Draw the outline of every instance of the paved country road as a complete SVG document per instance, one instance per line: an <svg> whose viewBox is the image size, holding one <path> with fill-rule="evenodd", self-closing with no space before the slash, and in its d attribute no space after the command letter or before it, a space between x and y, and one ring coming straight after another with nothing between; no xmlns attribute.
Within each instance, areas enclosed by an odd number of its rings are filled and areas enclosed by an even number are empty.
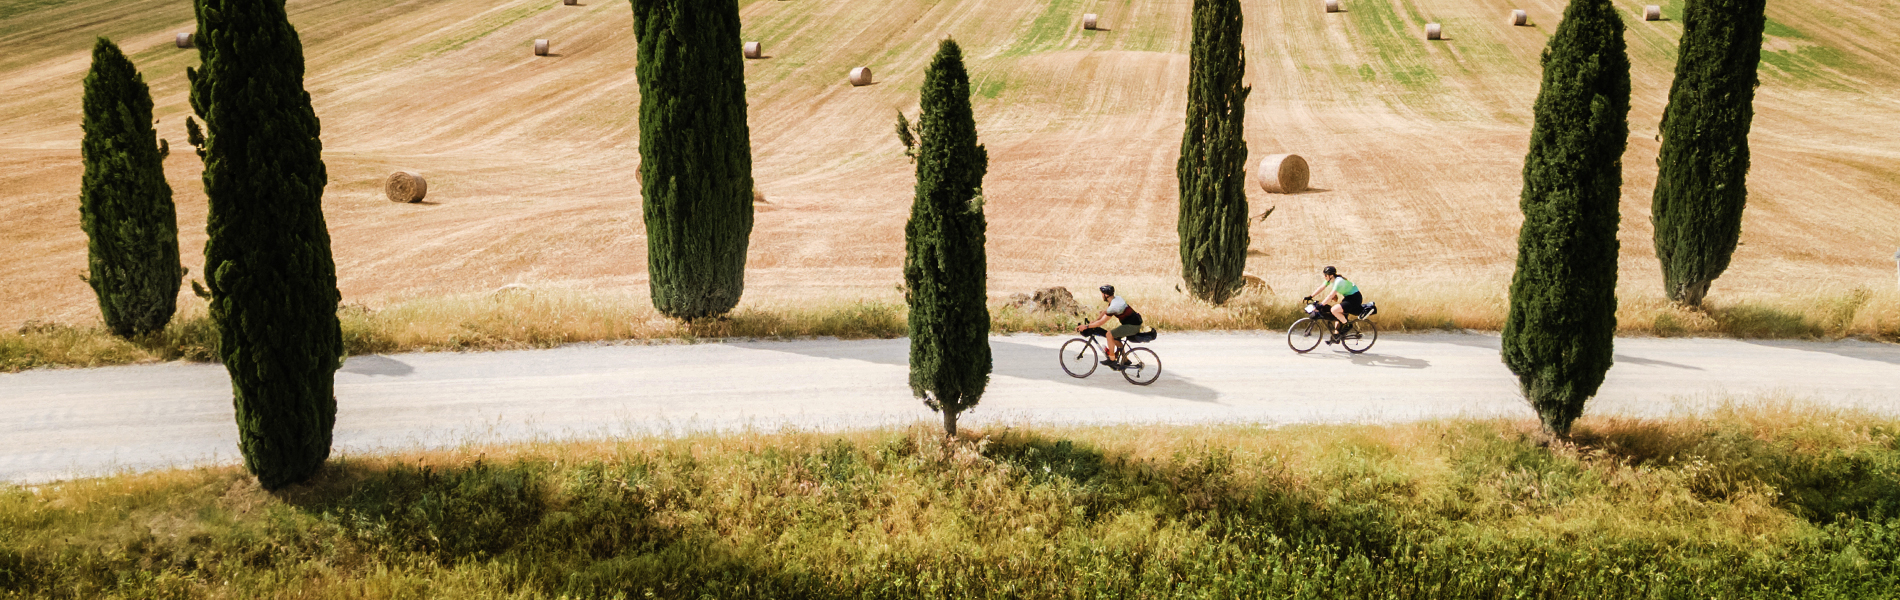
<svg viewBox="0 0 1900 600"><path fill-rule="evenodd" d="M352 356L337 375L338 417L334 444L341 453L499 441L779 427L830 430L937 421L936 416L908 395L906 339L855 341L824 340L655 345L587 345L535 351ZM1245 422L1266 423L1410 420L1457 416L1532 418L1498 356L1496 336L1452 334L1388 335L1368 354L1354 356L1325 348L1305 356L1292 353L1279 333L1190 333L1164 336L1151 345L1165 363L1161 379L1150 387L1134 387L1106 368L1087 379L1071 379L1058 368L1054 350L1067 338L1025 335L992 337L996 371L980 406L963 423ZM128 469L238 461L229 381L221 365L174 363L0 374L0 480L29 483ZM1616 362L1590 413L1665 414L1724 398L1787 397L1900 414L1900 346L1855 342L1757 342L1709 339L1618 339Z"/></svg>

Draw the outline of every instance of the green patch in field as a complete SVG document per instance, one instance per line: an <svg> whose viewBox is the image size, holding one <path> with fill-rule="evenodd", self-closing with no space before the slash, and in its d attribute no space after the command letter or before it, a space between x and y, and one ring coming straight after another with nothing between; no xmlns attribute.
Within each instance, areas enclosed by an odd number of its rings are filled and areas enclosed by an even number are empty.
<svg viewBox="0 0 1900 600"><path fill-rule="evenodd" d="M1425 20L1412 6L1407 6L1408 16L1400 16L1394 3L1376 1L1353 5L1346 13L1353 25L1350 29L1356 46L1369 49L1378 60L1376 71L1381 72L1410 91L1422 91L1438 81L1438 75L1424 59L1425 53L1418 47L1419 41L1408 24L1418 24L1420 31ZM1369 81L1377 78L1367 79L1362 68L1361 78Z"/></svg>
<svg viewBox="0 0 1900 600"><path fill-rule="evenodd" d="M1817 45L1803 45L1789 50L1763 51L1761 57L1762 64L1770 68L1764 75L1777 77L1786 82L1803 83L1841 91L1855 92L1859 91L1844 80L1844 74L1854 70L1853 61L1844 53L1832 47Z"/></svg>
<svg viewBox="0 0 1900 600"><path fill-rule="evenodd" d="M1060 48L1072 30L1080 27L1079 0L1051 0L1042 12L1026 27L1020 29L1015 43L1002 54L1005 56L1021 56Z"/></svg>
<svg viewBox="0 0 1900 600"><path fill-rule="evenodd" d="M1799 31L1784 23L1768 18L1765 24L1764 35L1771 37L1796 40L1805 40L1809 38Z"/></svg>
<svg viewBox="0 0 1900 600"><path fill-rule="evenodd" d="M10 0L0 4L0 20L8 19L21 15L44 9L56 7L74 2L76 0Z"/></svg>
<svg viewBox="0 0 1900 600"><path fill-rule="evenodd" d="M974 85L973 94L988 99L997 99L1007 87L1007 78L999 73L992 73L979 78Z"/></svg>

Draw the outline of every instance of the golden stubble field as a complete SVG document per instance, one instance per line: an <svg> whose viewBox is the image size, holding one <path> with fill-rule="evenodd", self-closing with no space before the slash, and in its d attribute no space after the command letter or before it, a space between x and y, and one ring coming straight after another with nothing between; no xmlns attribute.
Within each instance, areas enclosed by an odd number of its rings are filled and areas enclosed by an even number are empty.
<svg viewBox="0 0 1900 600"><path fill-rule="evenodd" d="M741 0L745 39L763 41L768 59L746 62L755 174L770 203L760 207L749 258L748 301L895 296L913 173L891 131L897 110L914 115L918 85L937 40L954 35L970 60L978 125L992 158L987 183L991 294L1113 281L1135 289L1166 290L1177 276L1174 168L1183 116L1190 2L1185 0ZM485 291L510 283L645 294L645 242L638 209L635 43L625 0L350 0L290 0L289 9L307 50L307 85L321 119L330 179L325 200L344 301L375 305L400 298ZM1250 269L1297 298L1321 264L1337 264L1370 291L1437 289L1500 296L1513 264L1522 165L1543 49L1563 6L1555 0L1359 0L1330 15L1318 0L1245 1L1251 95L1247 118L1250 153L1298 152L1312 163L1315 191L1289 196L1249 190L1253 211L1278 210L1255 227ZM1900 5L1878 0L1773 2L1753 136L1754 166L1742 247L1711 299L1836 293L1851 286L1891 288L1900 231L1900 48L1888 34L1900 20ZM154 89L160 133L175 147L167 167L179 207L185 263L199 277L205 213L198 161L184 144L185 72L198 53L172 47L172 35L194 29L190 0L21 0L0 7L0 324L96 320L78 222L80 86L94 36L107 35L125 47ZM1671 77L1680 21L1642 22L1640 2L1618 0L1627 18L1635 95L1623 206L1624 298L1660 297L1648 220L1658 123ZM399 206L381 198L381 178L397 168L426 173L431 203ZM854 65L873 68L879 83L853 89L844 74ZM1449 41L1425 42L1424 23L1443 22ZM1105 32L1079 29L1084 12L1101 13ZM1508 26L1511 8L1528 9L1534 27ZM554 57L532 56L534 38L552 39Z"/></svg>

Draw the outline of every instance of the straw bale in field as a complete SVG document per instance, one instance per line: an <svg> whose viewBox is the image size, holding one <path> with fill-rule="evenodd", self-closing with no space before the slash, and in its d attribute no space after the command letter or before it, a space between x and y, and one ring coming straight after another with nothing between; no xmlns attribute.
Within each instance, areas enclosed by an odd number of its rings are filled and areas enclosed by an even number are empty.
<svg viewBox="0 0 1900 600"><path fill-rule="evenodd" d="M1007 304L1023 312L1050 312L1064 314L1082 314L1083 308L1075 299L1071 292L1063 286L1040 289L1031 294L1013 294Z"/></svg>
<svg viewBox="0 0 1900 600"><path fill-rule="evenodd" d="M177 33L175 37L175 44L177 48L188 49L194 47L194 33Z"/></svg>
<svg viewBox="0 0 1900 600"><path fill-rule="evenodd" d="M578 0L563 0L563 4L569 6L578 6Z"/></svg>
<svg viewBox="0 0 1900 600"><path fill-rule="evenodd" d="M1251 273L1243 273L1242 280L1243 284L1242 287L1243 291L1261 291L1267 293L1271 293L1271 287L1261 278Z"/></svg>
<svg viewBox="0 0 1900 600"><path fill-rule="evenodd" d="M1340 12L1340 0L1325 0L1324 4L1326 13L1335 13Z"/></svg>
<svg viewBox="0 0 1900 600"><path fill-rule="evenodd" d="M1656 5L1648 5L1644 7L1644 17L1645 21L1660 21L1662 17L1660 6Z"/></svg>
<svg viewBox="0 0 1900 600"><path fill-rule="evenodd" d="M1521 9L1512 10L1510 23L1514 26L1524 26L1528 25L1528 16L1526 11Z"/></svg>
<svg viewBox="0 0 1900 600"><path fill-rule="evenodd" d="M1426 25L1426 39L1431 40L1439 40L1443 39L1442 30L1442 26L1437 23L1431 23Z"/></svg>
<svg viewBox="0 0 1900 600"><path fill-rule="evenodd" d="M1091 13L1083 15L1083 29L1088 30L1096 30L1098 27L1098 15Z"/></svg>
<svg viewBox="0 0 1900 600"><path fill-rule="evenodd" d="M537 56L547 56L549 53L549 41L546 39L536 39L534 42L534 54Z"/></svg>
<svg viewBox="0 0 1900 600"><path fill-rule="evenodd" d="M1260 164L1258 174L1259 185L1265 191L1272 193L1295 193L1308 189L1309 177L1309 167L1303 158L1294 154L1275 154L1265 157Z"/></svg>
<svg viewBox="0 0 1900 600"><path fill-rule="evenodd" d="M873 75L871 71L868 67L858 67L852 69L849 73L849 81L854 86L863 86L873 84Z"/></svg>
<svg viewBox="0 0 1900 600"><path fill-rule="evenodd" d="M421 174L411 171L396 171L389 175L385 183L385 193L390 201L402 203L413 203L422 201L426 197L427 189L427 182Z"/></svg>
<svg viewBox="0 0 1900 600"><path fill-rule="evenodd" d="M762 43L756 41L743 43L743 54L746 59L756 59L763 58Z"/></svg>

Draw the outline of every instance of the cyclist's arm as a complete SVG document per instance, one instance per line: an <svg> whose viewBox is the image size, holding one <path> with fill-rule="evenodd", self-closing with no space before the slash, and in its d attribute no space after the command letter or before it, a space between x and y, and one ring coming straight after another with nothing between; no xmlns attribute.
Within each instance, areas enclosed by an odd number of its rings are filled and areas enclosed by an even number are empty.
<svg viewBox="0 0 1900 600"><path fill-rule="evenodd" d="M1107 320L1109 319L1109 315L1104 311L1097 319L1078 328L1078 330L1084 329L1101 327L1106 324Z"/></svg>
<svg viewBox="0 0 1900 600"><path fill-rule="evenodd" d="M1315 299L1317 302L1324 303L1330 297L1324 297L1320 296L1320 293L1328 288L1329 283L1323 283L1311 293L1308 296Z"/></svg>

